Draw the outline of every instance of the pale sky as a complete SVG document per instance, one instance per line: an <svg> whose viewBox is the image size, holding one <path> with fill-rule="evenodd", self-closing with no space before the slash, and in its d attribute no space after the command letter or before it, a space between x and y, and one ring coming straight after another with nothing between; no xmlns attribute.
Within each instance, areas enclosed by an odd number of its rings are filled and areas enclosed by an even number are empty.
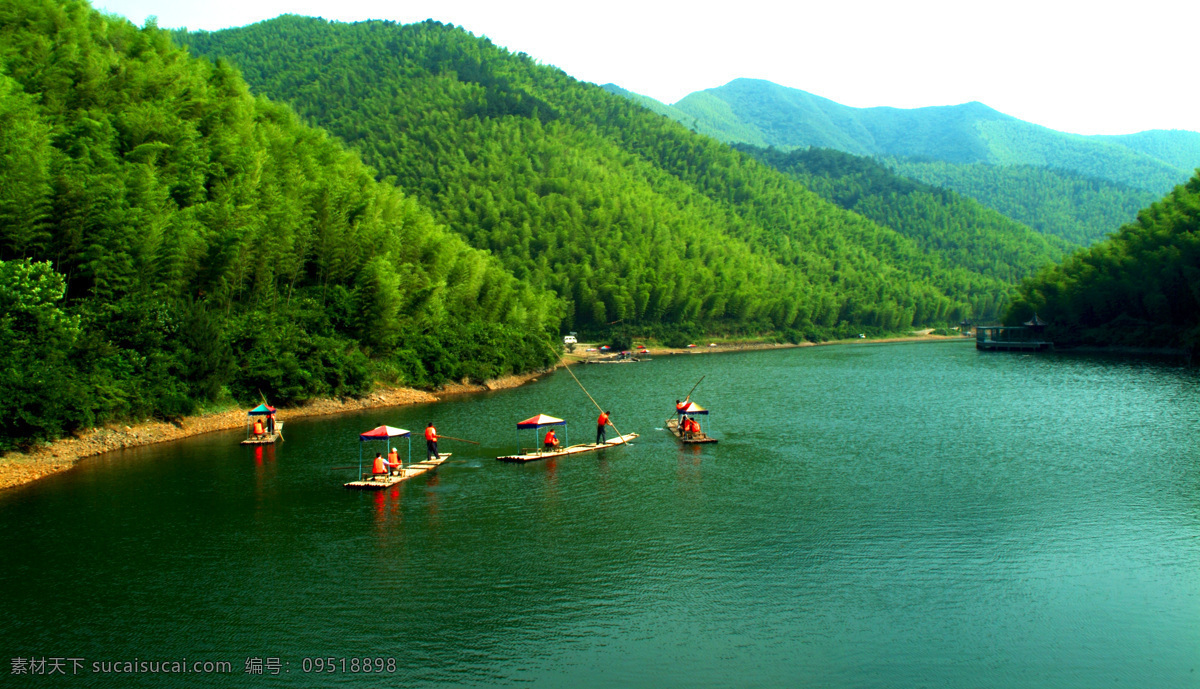
<svg viewBox="0 0 1200 689"><path fill-rule="evenodd" d="M453 24L589 82L610 83L672 104L693 91L716 87L740 77L764 79L856 107L887 106L907 108L978 101L1014 117L1057 130L1082 134L1122 134L1154 129L1200 130L1200 89L1196 89L1196 31L1200 24L1200 3L1195 0L1141 0L1113 3L1064 1L900 0L752 0L712 2L521 0L92 0L94 7L141 23L155 15L160 27L214 30L251 23L290 13L347 21L386 19L407 23L431 18Z"/></svg>

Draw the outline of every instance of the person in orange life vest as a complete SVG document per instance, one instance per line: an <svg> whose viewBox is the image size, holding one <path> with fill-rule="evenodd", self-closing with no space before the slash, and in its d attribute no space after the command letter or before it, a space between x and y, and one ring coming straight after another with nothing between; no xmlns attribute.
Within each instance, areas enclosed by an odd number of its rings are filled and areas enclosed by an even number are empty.
<svg viewBox="0 0 1200 689"><path fill-rule="evenodd" d="M553 451L558 448L559 443L554 429L552 427L546 434L544 438L545 451Z"/></svg>
<svg viewBox="0 0 1200 689"><path fill-rule="evenodd" d="M597 421L597 425L596 446L606 442L606 427L611 424L609 419L611 413L607 411L603 411Z"/></svg>
<svg viewBox="0 0 1200 689"><path fill-rule="evenodd" d="M398 448L392 447L388 455L387 461L390 473L399 474L402 472L402 466L398 457Z"/></svg>
<svg viewBox="0 0 1200 689"><path fill-rule="evenodd" d="M427 447L427 458L437 459L439 456L437 445L438 437L436 430L432 423L428 423L425 432L425 436Z"/></svg>
<svg viewBox="0 0 1200 689"><path fill-rule="evenodd" d="M264 430L262 421L260 418L256 418L253 425L253 435L256 437L260 437L264 435Z"/></svg>
<svg viewBox="0 0 1200 689"><path fill-rule="evenodd" d="M376 457L374 458L372 470L373 476L387 475L388 471L386 465L386 461L381 453L377 453Z"/></svg>
<svg viewBox="0 0 1200 689"><path fill-rule="evenodd" d="M699 429L698 424L690 417L684 417L683 430L688 438L691 438Z"/></svg>

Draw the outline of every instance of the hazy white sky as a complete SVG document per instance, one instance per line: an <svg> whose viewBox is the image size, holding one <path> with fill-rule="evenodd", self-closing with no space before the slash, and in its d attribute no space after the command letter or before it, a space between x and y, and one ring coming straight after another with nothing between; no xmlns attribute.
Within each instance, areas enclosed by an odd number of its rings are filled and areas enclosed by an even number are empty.
<svg viewBox="0 0 1200 689"><path fill-rule="evenodd" d="M1200 22L1200 3L1195 0L1140 0L1115 3L1061 1L903 0L751 0L715 2L504 0L92 0L95 7L142 24L148 16L156 16L160 27L218 30L292 13L345 21L388 19L406 23L430 18L452 23L585 81L617 85L671 104L693 91L720 86L737 77L765 79L855 107L888 106L906 108L980 101L1004 113L1057 130L1085 134L1121 134L1153 129L1200 130L1200 91L1196 87L1196 32Z"/></svg>

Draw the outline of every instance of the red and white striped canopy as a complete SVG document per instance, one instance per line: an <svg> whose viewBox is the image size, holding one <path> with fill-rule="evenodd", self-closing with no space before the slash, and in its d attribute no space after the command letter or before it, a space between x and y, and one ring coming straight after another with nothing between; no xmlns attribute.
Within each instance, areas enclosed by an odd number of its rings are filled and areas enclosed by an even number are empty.
<svg viewBox="0 0 1200 689"><path fill-rule="evenodd" d="M388 438L409 436L411 431L385 425L381 425L369 431L360 434L360 441L380 440L384 440Z"/></svg>
<svg viewBox="0 0 1200 689"><path fill-rule="evenodd" d="M529 428L535 428L543 426L566 424L564 420L543 414L539 414L516 424L518 429Z"/></svg>

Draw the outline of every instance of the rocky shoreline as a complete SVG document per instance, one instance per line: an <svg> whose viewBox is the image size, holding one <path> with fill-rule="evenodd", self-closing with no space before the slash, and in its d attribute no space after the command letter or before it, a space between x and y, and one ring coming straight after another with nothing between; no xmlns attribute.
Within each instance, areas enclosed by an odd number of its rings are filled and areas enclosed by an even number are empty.
<svg viewBox="0 0 1200 689"><path fill-rule="evenodd" d="M181 439L213 431L243 428L246 423L246 410L236 409L224 412L187 417L177 422L150 421L128 425L117 424L94 429L35 448L27 452L13 452L0 456L0 490L16 487L68 469L84 459L110 451ZM478 385L470 384L451 384L439 389L436 393L409 388L381 388L360 399L317 399L299 407L280 410L280 421L301 417L326 415L366 409L437 402L444 396L511 388L533 381L548 371L543 371L516 376L507 376Z"/></svg>
<svg viewBox="0 0 1200 689"><path fill-rule="evenodd" d="M117 424L94 429L41 446L24 453L14 452L0 456L0 490L16 487L68 469L84 459L110 451L181 439L208 432L245 427L246 419L245 410L236 409L223 412L187 417L177 422L150 421L128 425ZM535 381L550 369L521 375L506 376L480 385L459 383L446 385L435 392L399 387L378 389L365 397L356 399L316 399L300 407L280 410L280 421L301 417L325 415L366 409L436 402L448 396L511 388ZM700 346L693 349L649 348L649 355L691 355L737 351L752 351L838 344L953 340L961 338L926 335L911 337L792 344L743 342L727 343L716 347ZM592 357L581 354L567 354L558 365L583 363Z"/></svg>

